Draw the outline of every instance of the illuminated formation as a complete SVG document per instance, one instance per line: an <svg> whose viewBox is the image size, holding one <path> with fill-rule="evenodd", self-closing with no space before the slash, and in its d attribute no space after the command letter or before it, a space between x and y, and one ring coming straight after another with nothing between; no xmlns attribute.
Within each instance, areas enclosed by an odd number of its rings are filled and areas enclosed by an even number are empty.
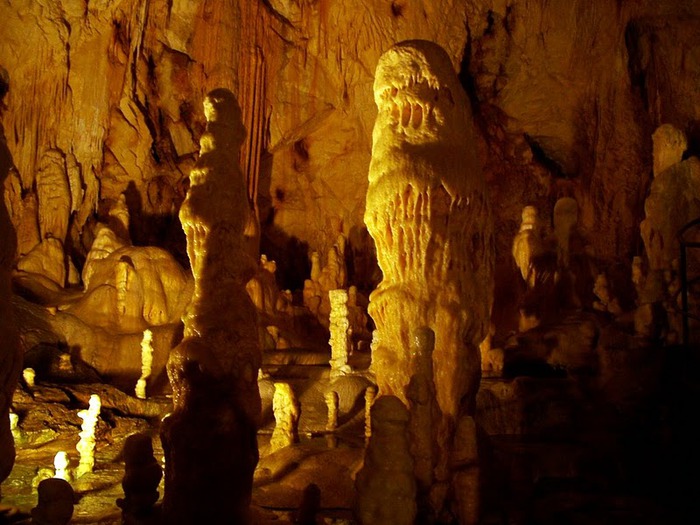
<svg viewBox="0 0 700 525"><path fill-rule="evenodd" d="M147 380L150 376L152 371L153 353L152 338L152 334L151 330L147 329L143 331L143 337L141 343L141 360L142 362L141 375L137 382L135 389L135 396L141 399L146 399L146 388Z"/></svg>
<svg viewBox="0 0 700 525"><path fill-rule="evenodd" d="M536 279L536 271L533 264L533 259L542 253L543 249L541 232L537 214L537 209L533 206L525 206L522 211L522 222L518 233L513 241L512 254L523 279L527 284L529 288L534 288Z"/></svg>
<svg viewBox="0 0 700 525"><path fill-rule="evenodd" d="M55 454L54 460L54 466L55 472L53 477L58 478L68 481L70 481L69 463L69 459L65 451L60 451Z"/></svg>
<svg viewBox="0 0 700 525"><path fill-rule="evenodd" d="M331 358L330 362L331 368L330 374L332 378L349 373L351 370L348 364L348 357L351 347L349 314L348 305L348 290L340 289L328 291L330 303L329 327L330 335Z"/></svg>
<svg viewBox="0 0 700 525"><path fill-rule="evenodd" d="M298 442L298 422L300 414L299 404L293 391L290 384L279 382L274 383L273 408L275 420L275 425L270 442L270 453Z"/></svg>
<svg viewBox="0 0 700 525"><path fill-rule="evenodd" d="M14 434L18 431L18 428L19 416L10 409L9 414L10 427L10 431Z"/></svg>
<svg viewBox="0 0 700 525"><path fill-rule="evenodd" d="M418 488L420 507L428 514L437 515L443 510L447 488L453 475L448 464L454 430L459 419L474 413L481 368L478 346L485 337L492 304L493 254L491 214L485 191L485 185L476 154L469 103L447 54L436 44L423 41L409 41L398 44L382 55L377 67L374 88L378 113L374 129L365 222L376 244L378 262L384 278L370 297L369 312L376 324L372 348L372 369L375 373L380 395L395 395L413 411L406 390L415 372L411 355L411 334L420 327L430 328L435 334L433 357L433 378L439 410L432 446L436 448L429 482Z"/></svg>
<svg viewBox="0 0 700 525"><path fill-rule="evenodd" d="M365 405L365 423L364 432L366 443L372 435L371 414L371 408L376 398L377 392L377 388L372 385L366 388L364 397Z"/></svg>
<svg viewBox="0 0 700 525"><path fill-rule="evenodd" d="M670 124L665 124L656 129L652 136L653 144L653 157L654 175L649 194L644 204L645 218L640 225L640 231L644 243L649 264L649 271L661 271L671 269L673 265L673 260L680 256L676 238L678 231L690 221L700 216L700 158L693 156L683 161L683 155L689 145L685 134Z"/></svg>
<svg viewBox="0 0 700 525"><path fill-rule="evenodd" d="M192 300L184 317L184 339L170 354L167 369L173 392L174 411L163 422L161 433L166 461L163 509L165 522L173 524L210 523L248 523L253 474L258 458L256 436L261 408L257 379L261 359L258 338L256 310L244 287L255 272L255 262L245 248L244 229L249 215L246 192L238 163L238 153L244 134L237 102L230 91L218 89L207 94L204 105L207 128L200 141L200 157L191 173L189 190L180 210L180 219L187 238L187 250L195 283Z"/></svg>
<svg viewBox="0 0 700 525"><path fill-rule="evenodd" d="M324 326L328 325L331 306L328 293L333 290L346 287L347 273L345 262L345 252L346 238L340 233L335 244L328 250L326 263L322 268L319 252L311 252L311 268L310 279L304 280L303 299L304 305L315 315Z"/></svg>
<svg viewBox="0 0 700 525"><path fill-rule="evenodd" d="M327 415L326 431L332 432L336 430L338 425L338 411L339 397L337 392L333 391L330 391L325 394L324 398L328 410Z"/></svg>
<svg viewBox="0 0 700 525"><path fill-rule="evenodd" d="M42 156L36 178L36 185L38 204L38 215L40 242L24 257L19 261L18 268L28 272L42 275L60 286L65 286L67 277L67 268L64 251L64 243L68 230L69 219L71 211L71 196L69 184L65 170L65 160L60 152L52 149L45 152Z"/></svg>
<svg viewBox="0 0 700 525"><path fill-rule="evenodd" d="M101 408L101 401L99 395L91 394L89 401L89 405L88 409L79 411L78 415L83 421L79 435L80 439L76 446L76 448L80 455L80 459L79 464L76 470L76 478L92 471L95 463L95 459L94 454L96 441L95 434L97 424Z"/></svg>
<svg viewBox="0 0 700 525"><path fill-rule="evenodd" d="M25 383L28 389L33 389L35 386L35 382L36 374L34 368L25 368L22 372L22 376Z"/></svg>

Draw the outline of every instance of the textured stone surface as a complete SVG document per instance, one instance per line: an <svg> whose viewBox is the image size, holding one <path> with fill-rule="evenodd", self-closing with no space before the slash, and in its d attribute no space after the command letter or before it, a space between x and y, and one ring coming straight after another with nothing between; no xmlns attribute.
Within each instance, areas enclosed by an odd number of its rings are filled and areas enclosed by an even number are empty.
<svg viewBox="0 0 700 525"><path fill-rule="evenodd" d="M255 307L244 287L255 272L255 262L246 250L244 232L249 213L242 174L235 161L244 134L239 107L233 94L228 89L215 89L208 94L203 105L208 127L200 142L201 155L190 176L190 188L179 214L187 239L187 251L194 278L194 290L191 301L184 316L184 339L170 353L167 369L173 392L173 412L164 419L161 434L166 460L163 517L170 523L185 524L197 521L218 521L247 524L251 522L250 506L253 474L259 455L255 437L261 414L261 401L257 381L261 360Z"/></svg>
<svg viewBox="0 0 700 525"><path fill-rule="evenodd" d="M5 480L12 469L15 453L13 436L10 430L9 411L13 393L19 377L22 361L15 315L11 300L11 287L10 272L15 255L17 240L4 199L0 203L0 339L2 343L0 347L0 482ZM0 184L4 184L13 163L11 154L7 147L5 139L4 126L0 122ZM5 80L0 76L0 104L2 104L6 88Z"/></svg>
<svg viewBox="0 0 700 525"><path fill-rule="evenodd" d="M206 121L197 109L211 88L229 88L239 99L248 136L242 148L241 167L249 200L257 200L264 251L278 263L277 277L282 288L299 289L309 274L308 253L316 249L324 262L341 232L347 236L348 284L367 292L378 283L372 243L362 225L371 145L370 131L376 115L371 88L378 57L395 42L412 38L430 39L445 48L473 105L479 150L494 210L499 282L496 306L498 336L508 334L502 305L514 302L513 284L521 279L509 255L523 205L536 205L542 217L551 217L554 204L560 197L574 197L579 205L579 225L590 240L593 259L603 267L613 258L628 266L631 256L644 253L638 229L652 180L652 130L667 122L688 135L688 157L699 154L700 9L696 0L638 0L633 2L572 0L426 0L268 1L68 0L0 0L0 82L2 125L7 144L0 154L6 209L17 233L18 255L28 255L49 232L66 249L65 274L56 270L59 257L42 257L34 267L58 280L77 284L99 220L107 222L112 205L123 193L131 219L129 234L135 245L165 246L180 263L187 264L184 238L177 217ZM62 313L36 306L30 328L22 328L31 341L41 332L103 371L139 369L138 337L93 330ZM11 382L20 365L3 353L2 374ZM62 294L48 278L41 283L52 297ZM47 186L64 196L53 203ZM179 339L172 332L161 336L164 343ZM24 288L27 297L37 290Z"/></svg>
<svg viewBox="0 0 700 525"><path fill-rule="evenodd" d="M412 417L421 419L411 436L420 491L435 515L441 513L444 495L427 494L438 483L448 483L447 458L458 417L473 412L481 369L478 345L485 338L491 311L494 255L490 206L476 152L471 111L466 95L458 81L447 54L433 43L418 40L399 43L386 52L379 61L374 87L378 113L374 129L365 222L376 244L378 261L384 277L370 297L369 312L376 324L372 347L372 370L376 373L379 395L395 395L407 404ZM433 331L427 338L421 331L427 328Z"/></svg>
<svg viewBox="0 0 700 525"><path fill-rule="evenodd" d="M239 96L249 137L243 148L248 193L258 190L263 242L287 278L302 282L304 266L282 260L291 251L308 256L307 248L326 254L340 231L348 235L358 267L371 248L361 231L372 122L376 114L370 88L378 57L394 42L409 38L431 39L446 49L476 105L481 151L497 205L499 256L504 261L523 205L536 204L547 217L557 196L572 195L580 202L582 227L596 230L595 249L600 258L625 257L638 250L638 224L650 178L650 131L668 121L689 133L691 146L697 143L697 57L698 10L696 2L601 2L593 8L585 0L552 2L483 0L427 2L261 2L231 3L155 1L143 4L134 0L94 3L86 9L80 2L5 2L0 7L4 23L2 64L9 82L5 127L14 130L7 144L15 160L13 216L21 231L22 254L39 241L35 182L46 159L54 159L69 184L71 200L68 229L73 257L87 249L79 239L89 234L88 218L101 202L126 191L135 241L177 246L182 257L183 239L171 225L184 194L183 180L190 169L203 122L196 110L208 89L225 86Z"/></svg>

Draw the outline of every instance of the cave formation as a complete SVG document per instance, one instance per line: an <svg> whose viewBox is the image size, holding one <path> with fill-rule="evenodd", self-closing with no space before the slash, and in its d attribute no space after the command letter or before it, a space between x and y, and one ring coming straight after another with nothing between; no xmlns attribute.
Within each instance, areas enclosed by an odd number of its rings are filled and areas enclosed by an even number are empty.
<svg viewBox="0 0 700 525"><path fill-rule="evenodd" d="M48 520L52 494L66 517L66 484L54 481L54 457L67 458L76 522L85 523L409 523L674 523L693 517L698 458L690 431L698 388L700 251L697 247L700 194L700 6L695 0L369 0L39 0L0 0L0 421L0 523ZM96 394L102 402L94 431L94 465L83 467L78 449L83 414Z"/></svg>

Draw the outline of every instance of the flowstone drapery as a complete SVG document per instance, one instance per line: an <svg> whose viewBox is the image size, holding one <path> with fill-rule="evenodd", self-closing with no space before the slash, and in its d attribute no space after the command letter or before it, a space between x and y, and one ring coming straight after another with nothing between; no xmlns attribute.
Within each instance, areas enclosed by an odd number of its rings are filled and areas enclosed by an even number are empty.
<svg viewBox="0 0 700 525"><path fill-rule="evenodd" d="M374 129L365 222L375 242L383 279L370 298L369 312L376 324L372 347L372 366L381 395L395 395L408 407L412 417L417 417L415 402L408 393L409 382L422 372L414 368L425 361L411 351L429 351L428 346L411 344L414 331L429 328L436 334L432 362L432 385L424 385L427 396L434 390L437 407L435 432L429 443L421 436L411 436L414 457L431 458L431 469L423 466L418 485L419 511L437 516L443 509L453 474L449 466L454 432L460 418L473 414L480 377L480 357L478 346L486 335L492 302L493 246L490 206L486 196L484 179L477 159L470 106L446 52L436 44L425 41L407 41L396 45L381 56L377 67L374 88L378 113ZM435 453L415 447L435 447ZM426 399L421 402L429 408L431 401Z"/></svg>
<svg viewBox="0 0 700 525"><path fill-rule="evenodd" d="M261 404L257 381L261 358L258 339L256 310L244 287L255 272L255 262L245 247L244 230L248 216L248 203L245 185L238 164L238 154L244 135L238 104L230 90L218 89L209 93L203 103L208 126L200 141L201 155L191 174L189 191L180 211L180 219L187 238L187 250L195 282L192 300L184 317L184 339L171 353L167 368L173 391L174 412L164 420L161 435L166 458L165 485L163 511L165 522L175 524L206 523L249 523L253 474L258 458L256 431L259 424Z"/></svg>

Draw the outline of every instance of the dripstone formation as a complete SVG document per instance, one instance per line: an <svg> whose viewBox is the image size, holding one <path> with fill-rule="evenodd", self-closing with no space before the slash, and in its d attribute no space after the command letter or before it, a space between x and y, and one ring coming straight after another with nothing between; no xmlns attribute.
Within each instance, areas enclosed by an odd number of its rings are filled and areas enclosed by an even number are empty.
<svg viewBox="0 0 700 525"><path fill-rule="evenodd" d="M245 249L244 229L249 216L246 192L237 161L239 148L244 136L238 104L230 91L219 89L209 93L204 103L207 128L201 140L201 155L190 177L190 188L180 211L180 219L187 237L187 251L195 281L193 297L184 318L184 340L171 351L167 369L173 392L174 412L164 421L161 435L166 459L163 515L165 522L175 524L208 523L248 523L253 474L258 458L256 437L261 407L257 378L261 358L258 339L256 310L244 287L255 271L255 263Z"/></svg>
<svg viewBox="0 0 700 525"><path fill-rule="evenodd" d="M428 41L408 41L397 44L380 57L373 89L378 112L374 128L365 221L376 244L378 262L384 278L370 297L369 312L376 324L372 348L372 366L381 395L396 395L416 418L417 405L406 391L425 359L410 354L412 348L427 352L430 345L412 345L411 338L416 329L429 328L436 334L432 359L432 379L437 407L431 440L412 435L413 456L432 459L427 475L421 474L418 488L419 514L436 517L445 509L453 476L449 464L454 432L460 418L473 414L480 377L479 345L486 335L492 301L493 253L491 216L482 173L477 159L470 106L445 50Z"/></svg>

